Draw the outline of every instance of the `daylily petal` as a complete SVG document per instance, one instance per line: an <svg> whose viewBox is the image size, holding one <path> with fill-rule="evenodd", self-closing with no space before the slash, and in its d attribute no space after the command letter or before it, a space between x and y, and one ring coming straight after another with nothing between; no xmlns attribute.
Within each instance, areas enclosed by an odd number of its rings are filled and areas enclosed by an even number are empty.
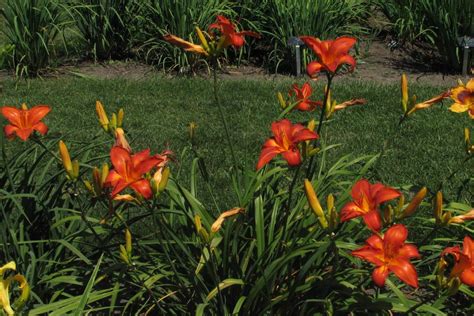
<svg viewBox="0 0 474 316"><path fill-rule="evenodd" d="M308 64L306 69L308 76L313 77L314 77L323 69L323 65L319 62L315 61L313 61Z"/></svg>
<svg viewBox="0 0 474 316"><path fill-rule="evenodd" d="M42 135L44 135L48 132L48 128L46 124L42 122L37 122L32 128L37 131Z"/></svg>
<svg viewBox="0 0 474 316"><path fill-rule="evenodd" d="M408 261L403 259L393 259L388 266L388 269L395 273L395 275L401 279L402 281L411 286L417 288L418 286L418 278L416 270L412 264Z"/></svg>
<svg viewBox="0 0 474 316"><path fill-rule="evenodd" d="M152 197L152 192L150 184L147 180L143 179L142 179L135 182L130 185L133 190L142 196L146 199L148 199Z"/></svg>
<svg viewBox="0 0 474 316"><path fill-rule="evenodd" d="M345 55L337 59L337 65L333 72L335 72L338 68L344 64L348 64L350 66L349 71L352 72L355 68L356 64L356 60L351 56L349 55Z"/></svg>
<svg viewBox="0 0 474 316"><path fill-rule="evenodd" d="M384 242L387 247L387 245L392 249L400 249L406 240L408 235L408 231L406 227L400 223L389 228L385 234L384 235Z"/></svg>
<svg viewBox="0 0 474 316"><path fill-rule="evenodd" d="M466 112L469 108L469 104L455 103L448 109L452 112L459 113Z"/></svg>
<svg viewBox="0 0 474 316"><path fill-rule="evenodd" d="M16 132L17 136L24 141L26 141L29 137L32 134L33 130L32 128L25 128L21 129L18 129Z"/></svg>
<svg viewBox="0 0 474 316"><path fill-rule="evenodd" d="M131 164L131 158L130 154L127 150L123 148L118 146L115 146L111 149L110 156L113 167L117 170L118 173L123 175L127 173L127 165Z"/></svg>
<svg viewBox="0 0 474 316"><path fill-rule="evenodd" d="M125 189L129 184L122 178L121 178L113 184L113 189L111 195L114 196L116 195Z"/></svg>
<svg viewBox="0 0 474 316"><path fill-rule="evenodd" d="M4 126L4 132L7 138L8 139L10 140L14 138L16 133L17 133L18 129L18 127L11 125L8 125Z"/></svg>
<svg viewBox="0 0 474 316"><path fill-rule="evenodd" d="M415 258L419 258L420 256L420 255L416 247L416 246L409 244L405 244L400 248L398 253L400 257L407 258L405 259Z"/></svg>
<svg viewBox="0 0 474 316"><path fill-rule="evenodd" d="M48 106L44 105L37 105L28 110L28 119L31 125L35 125L37 123L47 115L51 110L52 109Z"/></svg>
<svg viewBox="0 0 474 316"><path fill-rule="evenodd" d="M373 231L380 231L380 230L382 226L380 214L377 210L373 210L363 215L363 219L369 229Z"/></svg>
<svg viewBox="0 0 474 316"><path fill-rule="evenodd" d="M474 268L470 268L463 271L460 278L463 283L471 287L474 287Z"/></svg>
<svg viewBox="0 0 474 316"><path fill-rule="evenodd" d="M357 181L352 188L351 193L352 199L356 200L360 199L363 195L367 197L371 196L370 193L370 185L369 181L365 179L360 179L362 180Z"/></svg>
<svg viewBox="0 0 474 316"><path fill-rule="evenodd" d="M308 140L314 140L319 138L318 134L308 129L303 127L303 128L293 135L292 141L296 143L297 143Z"/></svg>
<svg viewBox="0 0 474 316"><path fill-rule="evenodd" d="M282 152L281 148L276 146L265 146L264 144L264 148L263 148L257 164L257 170L261 169L261 168L269 162L278 154ZM266 142L272 141L273 142L275 141L271 139Z"/></svg>
<svg viewBox="0 0 474 316"><path fill-rule="evenodd" d="M346 36L342 36L333 41L332 45L330 47L331 53L337 56L342 55L346 55L352 47L356 44L357 40L355 38Z"/></svg>
<svg viewBox="0 0 474 316"><path fill-rule="evenodd" d="M298 149L293 149L295 150L290 150L283 152L282 153L282 157L287 161L289 166L298 166L301 162L301 157L300 153Z"/></svg>
<svg viewBox="0 0 474 316"><path fill-rule="evenodd" d="M380 204L385 202L396 198L400 196L401 194L399 191L392 188L386 187L384 187L376 193L375 198L375 202L376 204Z"/></svg>
<svg viewBox="0 0 474 316"><path fill-rule="evenodd" d="M382 254L382 252L375 249L369 246L364 246L361 248L353 251L350 253L354 256L370 262L376 265L376 266L380 266L383 265L383 261L380 258Z"/></svg>
<svg viewBox="0 0 474 316"><path fill-rule="evenodd" d="M3 106L1 109L2 115L15 126L19 126L22 124L21 119L21 110L14 107L7 106Z"/></svg>
<svg viewBox="0 0 474 316"><path fill-rule="evenodd" d="M341 209L340 218L341 222L344 222L357 217L362 216L367 213L366 212L353 202L349 202Z"/></svg>
<svg viewBox="0 0 474 316"><path fill-rule="evenodd" d="M374 282L377 286L382 287L383 287L387 278L389 274L389 269L385 266L381 266L373 270L372 277Z"/></svg>

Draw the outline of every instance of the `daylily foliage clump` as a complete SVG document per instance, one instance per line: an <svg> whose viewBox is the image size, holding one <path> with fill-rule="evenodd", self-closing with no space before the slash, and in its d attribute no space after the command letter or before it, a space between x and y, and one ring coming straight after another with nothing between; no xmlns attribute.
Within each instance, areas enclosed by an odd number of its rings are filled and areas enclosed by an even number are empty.
<svg viewBox="0 0 474 316"><path fill-rule="evenodd" d="M31 148L16 159L3 159L4 167L0 169L2 218L2 258L8 263L0 269L0 307L11 316L23 307L33 314L107 313L155 315L212 314L226 315L305 314L443 314L466 311L472 303L474 280L472 225L474 210L471 205L443 198L443 181L438 188L416 188L387 183L375 176L376 161L383 159L384 151L369 157L327 160L331 132L329 121L338 119L339 112L364 111L367 101L359 95L338 104L334 99L337 76L355 70L356 59L351 50L358 40L348 36L326 41L310 36L300 36L316 58L307 65L307 74L313 79L323 72L327 79L319 89L314 80L296 84L277 94L280 113L273 122L267 122L271 134L253 154L256 164L244 166L235 155L220 102L218 86L218 61L228 47L241 48L245 43L245 36L260 37L252 31L238 31L235 23L221 15L205 30L195 27L200 45L169 34L163 37L170 43L213 62L214 100L220 112L229 154L234 158L228 169L228 194L235 194L235 205L220 206L214 195L205 161L195 146L197 123L188 124L190 146L182 152L193 157L190 186L180 180L179 158L168 149L144 148L135 151L122 107L109 117L102 102L96 101L97 132L90 144L78 143L68 137L46 136L49 111L54 112L54 105L27 107L4 106L0 109L7 122L3 132L10 141L31 142ZM413 113L450 98L455 102L449 109L454 112L470 112L473 81L420 103L408 95L408 79L403 75L401 87L401 120L393 123L403 129L404 121L417 119ZM464 139L466 160L473 156L470 128L465 128ZM203 184L213 199L212 204L199 201L198 183ZM300 121L294 121L295 111L299 111Z"/></svg>

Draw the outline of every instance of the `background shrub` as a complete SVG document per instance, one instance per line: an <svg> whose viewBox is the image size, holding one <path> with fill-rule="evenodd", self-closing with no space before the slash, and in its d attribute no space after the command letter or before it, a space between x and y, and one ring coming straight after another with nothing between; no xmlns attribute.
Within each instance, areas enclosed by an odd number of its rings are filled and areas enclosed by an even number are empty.
<svg viewBox="0 0 474 316"><path fill-rule="evenodd" d="M378 0L379 5L387 17L393 25L393 31L397 38L403 41L413 41L417 39L433 44L437 49L448 71L459 70L461 66L461 51L458 46L457 39L460 36L474 36L474 2L469 0L459 0L455 1L449 0L391 0L387 1L383 0Z"/></svg>
<svg viewBox="0 0 474 316"><path fill-rule="evenodd" d="M64 25L63 12L57 0L40 0L36 1L24 0L6 0L6 7L0 12L4 19L4 26L3 30L10 44L14 45L13 58L13 62L17 75L24 76L33 76L38 75L40 70L48 66L54 53L54 42Z"/></svg>
<svg viewBox="0 0 474 316"><path fill-rule="evenodd" d="M92 56L97 60L114 59L121 59L129 56L133 44L132 39L135 32L139 32L134 27L134 23L138 18L137 14L142 2L134 0L76 0L70 5L69 10L71 16L74 21L81 39L85 45L86 53Z"/></svg>

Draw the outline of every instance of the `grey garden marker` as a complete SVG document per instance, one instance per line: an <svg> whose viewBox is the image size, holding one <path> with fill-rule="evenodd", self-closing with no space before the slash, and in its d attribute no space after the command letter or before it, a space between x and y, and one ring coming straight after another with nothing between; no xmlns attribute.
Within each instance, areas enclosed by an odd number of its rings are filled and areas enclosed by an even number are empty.
<svg viewBox="0 0 474 316"><path fill-rule="evenodd" d="M468 61L468 57L470 49L474 47L474 38L466 36L464 36L458 38L458 45L463 48L463 57L462 70L462 74L463 76L467 76Z"/></svg>
<svg viewBox="0 0 474 316"><path fill-rule="evenodd" d="M305 46L304 42L299 38L297 37L290 37L287 43L288 46L291 46L295 48L296 62L296 76L298 76L298 78L301 74L301 53L300 48Z"/></svg>

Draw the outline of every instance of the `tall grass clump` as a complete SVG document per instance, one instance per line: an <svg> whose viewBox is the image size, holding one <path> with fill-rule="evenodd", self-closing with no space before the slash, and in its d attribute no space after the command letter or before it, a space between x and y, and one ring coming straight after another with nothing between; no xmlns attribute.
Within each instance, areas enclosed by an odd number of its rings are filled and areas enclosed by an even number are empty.
<svg viewBox="0 0 474 316"><path fill-rule="evenodd" d="M80 1L73 1L69 8L69 12L77 27L79 35L85 45L86 53L92 56L95 60L114 59L121 59L129 55L132 44L132 39L135 33L140 32L134 28L134 21L138 19L137 15L142 2L134 0L82 0Z"/></svg>
<svg viewBox="0 0 474 316"><path fill-rule="evenodd" d="M54 53L54 42L60 33L61 29L64 24L62 10L58 1L54 0L40 0L36 1L24 0L7 0L5 8L1 12L4 19L4 27L2 30L10 44L14 45L13 58L13 63L17 76L34 76L39 75L40 71L48 66Z"/></svg>
<svg viewBox="0 0 474 316"><path fill-rule="evenodd" d="M189 41L196 25L208 25L214 21L216 15L223 14L228 16L233 14L230 1L226 0L184 0L180 1L172 0L151 0L146 6L144 17L146 26L143 32L145 32L147 39L140 47L140 54L146 61L166 69L183 69L194 64L197 60L187 53L170 45L163 40L163 36L168 33L176 35Z"/></svg>
<svg viewBox="0 0 474 316"><path fill-rule="evenodd" d="M391 0L389 1L378 1L380 6L385 14L393 25L394 34L402 41L409 41L420 40L434 45L437 49L442 58L443 63L447 66L447 71L459 70L461 66L461 50L459 49L457 39L461 36L474 36L474 2L469 0L460 0L456 1L446 0L423 0L417 1L411 0L397 1Z"/></svg>

